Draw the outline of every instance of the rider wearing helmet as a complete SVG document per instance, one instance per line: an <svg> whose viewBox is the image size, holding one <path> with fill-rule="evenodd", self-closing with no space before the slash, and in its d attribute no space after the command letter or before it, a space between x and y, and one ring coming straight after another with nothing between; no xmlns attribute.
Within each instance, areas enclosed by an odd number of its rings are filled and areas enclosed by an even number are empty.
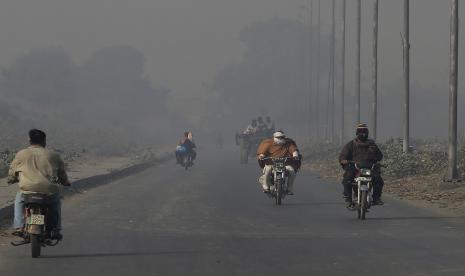
<svg viewBox="0 0 465 276"><path fill-rule="evenodd" d="M368 139L369 131L366 124L358 124L356 131L356 138L345 145L340 154L339 158L339 162L345 171L342 183L344 187L344 195L346 206L349 210L355 210L355 206L352 200L353 184L356 172L355 166L350 162L354 162L359 165L365 167L371 167L375 165L373 170L373 205L382 205L385 203L381 200L382 190L384 183L379 166L376 166L375 164L383 159L383 155L374 140Z"/></svg>
<svg viewBox="0 0 465 276"><path fill-rule="evenodd" d="M266 139L262 141L257 151L260 166L263 168L263 176L260 181L264 192L268 193L272 184L271 182L272 166L269 162L263 160L264 158L269 157L275 158L292 157L294 158L294 162L288 162L286 168L289 174L288 177L288 194L293 195L293 186L297 172L300 166L300 156L298 148L296 144L293 140L286 137L282 131L278 131L273 134L273 139Z"/></svg>

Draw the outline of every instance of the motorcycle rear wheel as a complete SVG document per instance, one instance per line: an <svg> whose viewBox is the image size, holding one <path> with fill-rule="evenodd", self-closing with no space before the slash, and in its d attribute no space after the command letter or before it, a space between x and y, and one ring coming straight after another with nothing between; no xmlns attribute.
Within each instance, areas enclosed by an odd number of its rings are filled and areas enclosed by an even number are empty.
<svg viewBox="0 0 465 276"><path fill-rule="evenodd" d="M31 254L32 258L38 258L41 254L41 246L40 235L35 234L31 234L30 236L31 246Z"/></svg>

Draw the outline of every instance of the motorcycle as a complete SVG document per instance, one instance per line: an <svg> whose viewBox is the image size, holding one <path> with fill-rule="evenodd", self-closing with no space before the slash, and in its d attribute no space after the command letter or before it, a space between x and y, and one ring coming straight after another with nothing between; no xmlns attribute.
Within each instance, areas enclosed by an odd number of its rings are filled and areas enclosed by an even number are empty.
<svg viewBox="0 0 465 276"><path fill-rule="evenodd" d="M186 147L181 145L176 147L176 153L175 153L177 161L177 164L179 164L187 170L190 166L191 168L193 164L192 159L192 155L188 152Z"/></svg>
<svg viewBox="0 0 465 276"><path fill-rule="evenodd" d="M182 158L182 161L181 165L186 169L184 170L189 170L187 169L193 166L192 157L192 156L193 155L185 153L187 154L184 154Z"/></svg>
<svg viewBox="0 0 465 276"><path fill-rule="evenodd" d="M23 240L10 243L14 246L18 246L27 244L31 244L31 254L32 258L36 258L40 256L42 247L51 246L56 246L61 241L61 237L50 227L52 220L57 219L53 217L50 210L50 206L55 199L47 195L37 193L23 194L24 208L24 219L25 225L22 231L19 235Z"/></svg>
<svg viewBox="0 0 465 276"><path fill-rule="evenodd" d="M352 193L353 197L353 202L356 202L356 207L358 219L365 220L366 214L372 205L373 199L372 195L373 187L372 177L374 168L376 164L374 164L369 168L361 168L355 163L353 163L356 169L356 173L353 185L356 193Z"/></svg>
<svg viewBox="0 0 465 276"><path fill-rule="evenodd" d="M270 188L270 192L268 193L269 197L274 199L276 205L282 205L282 200L286 197L288 189L288 172L286 168L286 164L292 159L296 159L290 157L278 158L274 158L268 157L270 158L265 158L260 160L263 161L270 160L272 163L272 185Z"/></svg>

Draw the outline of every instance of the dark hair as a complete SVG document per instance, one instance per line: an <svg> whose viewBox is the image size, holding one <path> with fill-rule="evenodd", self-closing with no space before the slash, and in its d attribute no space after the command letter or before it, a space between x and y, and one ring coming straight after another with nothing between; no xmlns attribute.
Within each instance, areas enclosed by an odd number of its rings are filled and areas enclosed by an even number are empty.
<svg viewBox="0 0 465 276"><path fill-rule="evenodd" d="M184 132L184 137L188 137L188 136L190 132L189 131L185 131L187 132Z"/></svg>
<svg viewBox="0 0 465 276"><path fill-rule="evenodd" d="M29 132L30 143L33 144L37 145L41 145L45 146L46 138L46 134L42 130L36 129L31 129Z"/></svg>

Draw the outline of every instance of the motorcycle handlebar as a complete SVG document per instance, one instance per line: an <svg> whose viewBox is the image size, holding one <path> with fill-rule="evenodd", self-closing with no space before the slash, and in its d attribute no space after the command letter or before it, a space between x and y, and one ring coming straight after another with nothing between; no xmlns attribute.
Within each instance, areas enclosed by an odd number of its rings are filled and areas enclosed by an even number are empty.
<svg viewBox="0 0 465 276"><path fill-rule="evenodd" d="M378 166L382 168L386 168L387 166L383 164L375 162L372 166L372 170L375 166ZM354 161L349 161L345 164L351 164L356 166L356 168L358 168L357 163Z"/></svg>
<svg viewBox="0 0 465 276"><path fill-rule="evenodd" d="M285 161L293 159L294 160L300 160L300 158L296 157L288 157L276 158L270 157L266 157L264 158L259 158L259 160L263 161L270 160L274 161L275 160L284 159Z"/></svg>

